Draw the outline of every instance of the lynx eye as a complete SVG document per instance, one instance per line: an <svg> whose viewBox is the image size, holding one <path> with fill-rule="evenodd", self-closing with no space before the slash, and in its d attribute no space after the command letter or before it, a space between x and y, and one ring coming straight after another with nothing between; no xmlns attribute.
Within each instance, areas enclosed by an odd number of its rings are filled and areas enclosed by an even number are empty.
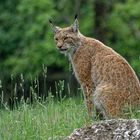
<svg viewBox="0 0 140 140"><path fill-rule="evenodd" d="M64 37L64 41L65 40L69 37Z"/></svg>

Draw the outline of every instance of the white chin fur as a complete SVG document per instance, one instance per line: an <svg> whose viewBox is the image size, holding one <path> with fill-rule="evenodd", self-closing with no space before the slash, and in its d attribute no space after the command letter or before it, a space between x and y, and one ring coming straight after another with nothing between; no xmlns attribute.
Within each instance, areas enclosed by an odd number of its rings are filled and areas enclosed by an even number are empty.
<svg viewBox="0 0 140 140"><path fill-rule="evenodd" d="M73 55L75 50L74 47L75 49L75 47L68 44L67 43L67 47L65 48L69 48L67 50L63 50L61 51L60 49L60 53L65 54L65 56L68 55Z"/></svg>

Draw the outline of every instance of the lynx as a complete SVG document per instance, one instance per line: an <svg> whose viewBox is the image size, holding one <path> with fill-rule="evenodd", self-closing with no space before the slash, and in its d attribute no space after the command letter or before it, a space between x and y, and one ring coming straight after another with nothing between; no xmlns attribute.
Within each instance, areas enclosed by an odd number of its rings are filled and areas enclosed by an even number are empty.
<svg viewBox="0 0 140 140"><path fill-rule="evenodd" d="M105 119L122 117L123 113L123 108L127 105L138 105L140 96L140 84L138 79L134 71L125 59L111 48L107 46L98 40L82 35L79 30L79 26L77 16L74 22L70 27L62 28L56 26L50 21L52 28L54 32L54 38L57 47L60 52L66 54L69 58L72 64L75 75L83 90L89 116L93 116L93 107L97 108L97 111L101 113L104 118Z"/></svg>

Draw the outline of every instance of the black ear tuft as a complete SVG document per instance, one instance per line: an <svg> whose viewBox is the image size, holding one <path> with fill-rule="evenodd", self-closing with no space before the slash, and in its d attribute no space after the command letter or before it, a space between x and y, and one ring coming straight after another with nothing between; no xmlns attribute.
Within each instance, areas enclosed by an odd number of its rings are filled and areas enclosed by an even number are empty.
<svg viewBox="0 0 140 140"><path fill-rule="evenodd" d="M79 18L78 17L78 14L75 14L75 19Z"/></svg>
<svg viewBox="0 0 140 140"><path fill-rule="evenodd" d="M49 21L52 25L52 22L49 18Z"/></svg>

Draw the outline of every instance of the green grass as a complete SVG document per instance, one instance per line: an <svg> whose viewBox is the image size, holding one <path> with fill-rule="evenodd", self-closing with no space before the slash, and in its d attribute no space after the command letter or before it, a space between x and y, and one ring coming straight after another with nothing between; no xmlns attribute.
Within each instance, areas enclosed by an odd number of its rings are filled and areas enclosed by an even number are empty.
<svg viewBox="0 0 140 140"><path fill-rule="evenodd" d="M47 101L41 103L37 100L35 104L30 105L23 102L18 109L11 110L7 109L0 110L0 140L61 140L63 139L71 133L74 129L82 127L86 125L88 120L86 108L84 102L82 98L70 98L59 101L51 99L50 98L48 103ZM138 112L130 110L128 114L125 114L130 118L140 118L140 110L136 111ZM97 120L96 117L95 120ZM94 121L93 119L92 122Z"/></svg>
<svg viewBox="0 0 140 140"><path fill-rule="evenodd" d="M37 102L36 105L30 105L23 103L21 107L12 111L10 110L1 110L0 113L0 140L46 140L50 139L55 140L62 139L67 136L76 128L82 127L86 124L87 116L86 110L85 106L84 101L77 98L75 99L70 98L69 99L65 99L65 100L60 102L56 101L53 101L53 100L48 103L43 103Z"/></svg>

